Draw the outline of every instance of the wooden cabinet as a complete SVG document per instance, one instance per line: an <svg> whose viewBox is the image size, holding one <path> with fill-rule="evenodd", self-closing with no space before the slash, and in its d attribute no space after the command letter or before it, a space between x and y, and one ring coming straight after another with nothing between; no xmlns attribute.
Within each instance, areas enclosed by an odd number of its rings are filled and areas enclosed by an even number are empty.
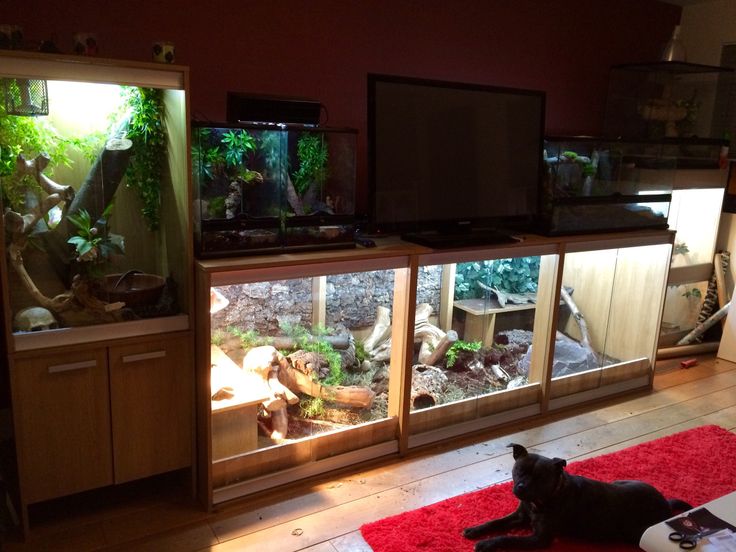
<svg viewBox="0 0 736 552"><path fill-rule="evenodd" d="M12 363L11 374L21 488L25 502L32 503L109 484L113 481L112 447L110 431L109 384L106 350L101 348L61 353L45 354L30 358L18 359Z"/></svg>
<svg viewBox="0 0 736 552"><path fill-rule="evenodd" d="M193 372L189 333L181 336L66 352L62 351L17 359L12 365L11 374L22 493L25 503L33 503L115 483L120 483L189 466L192 459L192 432Z"/></svg>
<svg viewBox="0 0 736 552"><path fill-rule="evenodd" d="M114 483L120 483L192 465L192 455L193 379L192 348L188 334L184 337L113 347L109 348L110 403L113 443Z"/></svg>
<svg viewBox="0 0 736 552"><path fill-rule="evenodd" d="M24 155L38 185L15 179L17 188L3 195L0 228L0 310L3 346L8 361L24 529L29 529L28 505L59 497L191 466L193 445L193 326L192 237L188 70L184 66L0 50L0 76L11 87L28 87L34 81L47 100L48 115L19 124L10 112L0 116L11 130L7 142L11 150ZM151 164L138 168L131 148L146 147L136 129L141 108L167 132ZM50 142L44 149L53 152L63 142L64 158L40 156L27 139L42 123ZM81 105L96 107L81 113ZM152 165L162 171L148 174Z"/></svg>
<svg viewBox="0 0 736 552"><path fill-rule="evenodd" d="M651 386L658 333L674 234L666 229L554 237L526 235L518 243L436 250L384 238L373 248L201 260L195 263L197 302L197 390L199 492L203 502L212 505L289 482L453 437L542 415L577 404ZM372 402L351 405L334 398L338 392L325 375L310 387L295 385L302 350L322 335L330 335L320 350L329 352L328 343L344 343L343 351L355 343L356 355L338 353L341 392L372 393ZM254 396L258 386L226 380L221 371L229 364L242 378L245 371L262 384L274 376L299 397L288 407L267 389L267 400ZM452 342L465 352L462 369L437 349ZM523 277L528 294L504 288L492 276L511 273L507 283ZM277 426L274 413L282 409L288 423ZM499 306L503 290L507 291L505 309ZM285 354L274 370L274 354ZM362 346L362 359L356 368L358 345ZM494 282L494 298L485 290ZM471 282L478 293L466 293ZM434 346L426 335L438 336ZM485 269L482 281L476 274Z"/></svg>

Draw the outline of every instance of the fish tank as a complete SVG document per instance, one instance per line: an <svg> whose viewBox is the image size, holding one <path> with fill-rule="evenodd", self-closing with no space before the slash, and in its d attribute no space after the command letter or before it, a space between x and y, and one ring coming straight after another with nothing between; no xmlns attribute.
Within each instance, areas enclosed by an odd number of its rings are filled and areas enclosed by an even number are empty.
<svg viewBox="0 0 736 552"><path fill-rule="evenodd" d="M227 123L217 124L192 122L192 158L194 191L195 240L198 257L208 258L280 251L354 246L355 214L356 146L357 130L274 123Z"/></svg>
<svg viewBox="0 0 736 552"><path fill-rule="evenodd" d="M681 149L679 144L660 141L642 141L638 142L590 137L546 137L544 153L545 173L541 198L541 231L549 235L659 228L666 228L675 174Z"/></svg>
<svg viewBox="0 0 736 552"><path fill-rule="evenodd" d="M734 72L733 68L672 61L664 62L638 63L618 65L611 68L605 110L603 131L605 135L635 139L686 138L694 137L722 139L728 131L727 118L731 87L734 81Z"/></svg>
<svg viewBox="0 0 736 552"><path fill-rule="evenodd" d="M122 63L94 60L80 64L78 58L42 56L18 52L3 54L0 82L4 95L0 107L0 199L3 210L4 281L15 350L109 338L111 330L97 336L94 328L116 323L121 336L146 334L153 326L174 330L187 328L188 264L189 176L185 160L187 148L185 69L172 67L166 69L150 64L139 67L137 73Z"/></svg>

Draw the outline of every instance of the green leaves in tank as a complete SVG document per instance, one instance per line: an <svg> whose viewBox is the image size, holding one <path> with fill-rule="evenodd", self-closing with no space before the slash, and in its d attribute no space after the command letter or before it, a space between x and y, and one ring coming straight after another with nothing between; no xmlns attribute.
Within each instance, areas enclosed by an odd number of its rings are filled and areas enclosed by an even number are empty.
<svg viewBox="0 0 736 552"><path fill-rule="evenodd" d="M54 167L62 165L69 167L73 166L72 152L77 151L86 159L92 161L98 153L104 140L103 133L93 133L82 136L63 136L53 126L46 117L28 117L7 115L4 105L0 101L0 183L5 201L5 206L20 212L25 199L24 194L26 189L35 190L38 194L42 192L36 180L29 175L18 177L15 173L18 154L23 154L28 158L32 158L44 152L51 160L45 173L52 178Z"/></svg>
<svg viewBox="0 0 736 552"><path fill-rule="evenodd" d="M153 231L158 230L160 223L161 185L166 161L167 145L167 137L164 119L163 91L159 89L130 87L124 89L125 100L130 112L126 137L133 142L131 159L126 172L127 186L134 189L143 203L142 213L149 229Z"/></svg>
<svg viewBox="0 0 736 552"><path fill-rule="evenodd" d="M447 367L452 367L456 363L458 352L461 351L477 352L481 347L482 343L480 341L470 342L459 340L453 343L446 353L446 363Z"/></svg>
<svg viewBox="0 0 736 552"><path fill-rule="evenodd" d="M255 139L243 130L237 132L230 130L223 134L222 142L225 147L225 159L227 166L236 166L244 162L244 155L248 152L256 151L256 143Z"/></svg>
<svg viewBox="0 0 736 552"><path fill-rule="evenodd" d="M540 257L535 256L461 263L457 264L455 283L455 299L481 298L485 293L477 283L481 282L487 286L509 293L521 293L536 292L539 274Z"/></svg>
<svg viewBox="0 0 736 552"><path fill-rule="evenodd" d="M314 134L303 134L299 139L297 143L297 157L299 161L299 167L292 175L295 191L301 196L307 191L312 183L316 183L321 187L328 177L327 162L328 164L328 150L322 136Z"/></svg>
<svg viewBox="0 0 736 552"><path fill-rule="evenodd" d="M87 211L82 209L76 214L68 216L68 220L77 228L77 235L70 237L66 242L75 246L77 263L80 263L80 271L86 276L96 278L103 274L102 268L109 260L112 254L124 254L124 244L121 237L112 235L107 232L108 222L111 215L113 204L110 204L104 211L101 219L96 225Z"/></svg>

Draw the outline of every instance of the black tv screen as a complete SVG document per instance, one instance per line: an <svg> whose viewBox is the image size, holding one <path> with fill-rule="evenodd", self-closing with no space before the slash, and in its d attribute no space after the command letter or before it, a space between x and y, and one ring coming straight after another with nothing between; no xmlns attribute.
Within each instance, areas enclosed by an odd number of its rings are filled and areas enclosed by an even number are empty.
<svg viewBox="0 0 736 552"><path fill-rule="evenodd" d="M530 224L537 211L542 165L545 92L384 75L368 74L368 143L371 228L375 233L412 233L432 231L452 233L471 228L518 229Z"/></svg>

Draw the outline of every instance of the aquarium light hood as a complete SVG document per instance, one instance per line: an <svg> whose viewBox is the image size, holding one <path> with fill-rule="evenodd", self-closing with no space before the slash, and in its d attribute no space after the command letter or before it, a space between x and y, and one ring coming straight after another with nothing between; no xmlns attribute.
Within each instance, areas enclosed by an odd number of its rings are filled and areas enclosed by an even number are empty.
<svg viewBox="0 0 736 552"><path fill-rule="evenodd" d="M281 97L231 92L227 92L227 100L226 117L228 122L233 123L251 122L288 123L319 126L322 107L321 103L315 100L299 98Z"/></svg>
<svg viewBox="0 0 736 552"><path fill-rule="evenodd" d="M5 110L8 115L23 116L39 116L48 115L49 111L48 92L47 81L40 79L23 79L19 78L15 79L3 79L3 87L5 102Z"/></svg>

